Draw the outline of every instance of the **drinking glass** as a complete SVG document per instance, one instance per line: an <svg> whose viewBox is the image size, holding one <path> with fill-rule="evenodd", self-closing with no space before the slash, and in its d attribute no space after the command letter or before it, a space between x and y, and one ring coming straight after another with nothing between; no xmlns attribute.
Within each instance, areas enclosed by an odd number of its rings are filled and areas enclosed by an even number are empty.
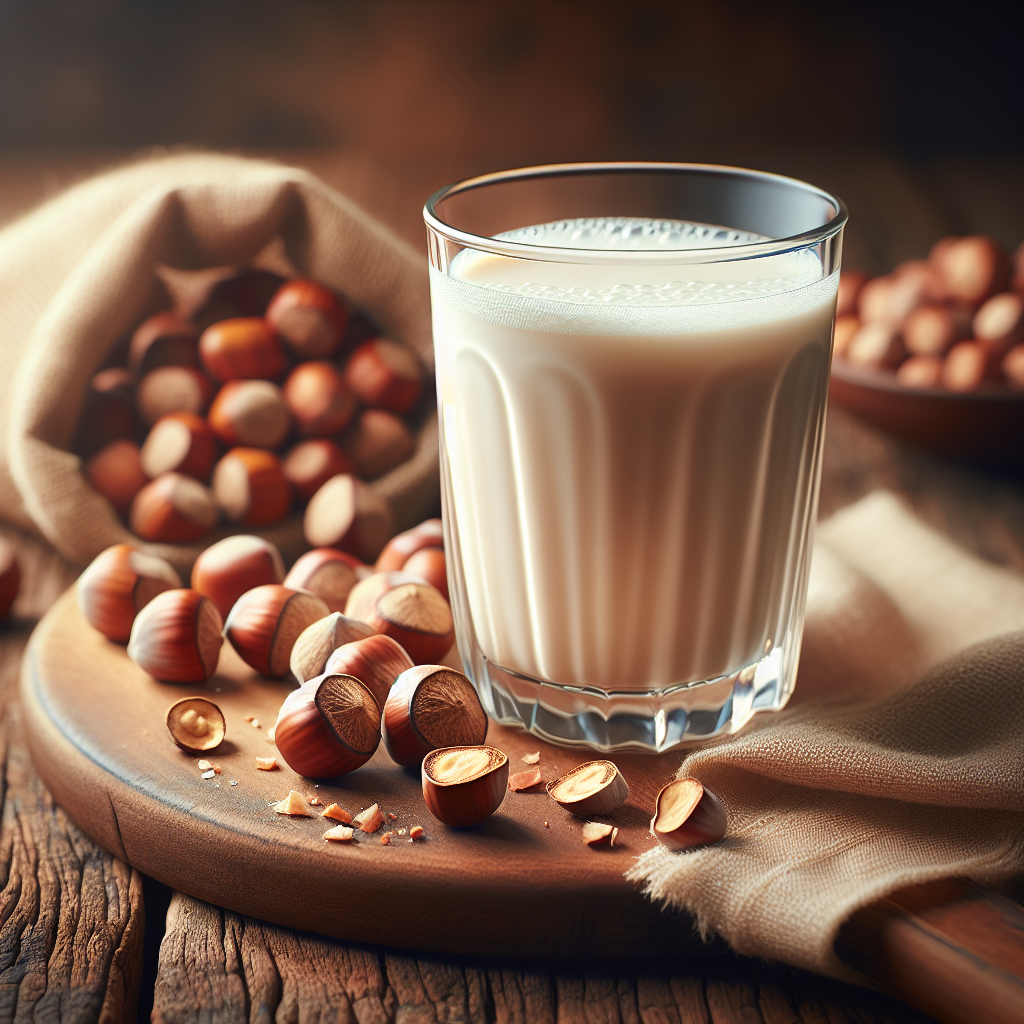
<svg viewBox="0 0 1024 1024"><path fill-rule="evenodd" d="M687 164L607 163L540 166L480 176L440 189L426 204L441 451L443 516L451 598L460 655L490 717L558 743L655 751L737 730L756 712L781 708L792 692L799 654L818 487L845 206L823 190L786 177L729 167Z"/></svg>

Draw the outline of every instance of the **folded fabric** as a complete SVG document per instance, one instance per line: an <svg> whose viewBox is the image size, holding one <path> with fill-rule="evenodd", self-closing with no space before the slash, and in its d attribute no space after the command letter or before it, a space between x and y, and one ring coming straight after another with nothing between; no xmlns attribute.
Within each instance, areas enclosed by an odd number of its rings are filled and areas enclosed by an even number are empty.
<svg viewBox="0 0 1024 1024"><path fill-rule="evenodd" d="M133 540L108 502L86 484L78 457L68 450L90 379L117 342L168 300L154 269L160 264L186 269L249 264L276 238L292 267L340 291L391 336L414 346L429 367L432 363L426 260L344 197L305 171L264 162L211 154L188 154L139 162L96 177L73 188L0 233L0 505L0 518L42 533L70 560L83 564L109 544ZM418 461L375 485L390 500L410 498L409 515L398 515L399 524L430 510L438 494L436 425L422 434Z"/></svg>
<svg viewBox="0 0 1024 1024"><path fill-rule="evenodd" d="M727 837L715 845L677 854L658 848L642 856L629 875L655 899L691 912L702 930L722 935L739 951L838 976L846 974L832 947L839 927L856 910L903 886L943 877L964 876L991 883L1024 871L1024 577L963 552L916 519L890 494L877 491L819 526L812 569L803 649L794 697L785 712L759 718L743 734L697 751L683 760L678 777L693 776L723 799L730 819Z"/></svg>

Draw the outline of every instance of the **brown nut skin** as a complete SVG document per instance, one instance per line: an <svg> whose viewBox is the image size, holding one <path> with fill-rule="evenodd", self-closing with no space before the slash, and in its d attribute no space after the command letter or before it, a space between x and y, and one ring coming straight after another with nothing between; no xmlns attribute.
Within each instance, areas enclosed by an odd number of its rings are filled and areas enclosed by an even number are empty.
<svg viewBox="0 0 1024 1024"><path fill-rule="evenodd" d="M218 505L228 520L250 528L278 522L287 517L292 508L292 490L284 474L281 461L273 452L258 448L234 447L219 461L213 473L212 486Z"/></svg>
<svg viewBox="0 0 1024 1024"><path fill-rule="evenodd" d="M267 308L265 316L268 323L300 357L308 359L320 358L333 354L340 346L348 320L347 310L331 291L316 282L303 279L295 279L285 283L275 294Z"/></svg>
<svg viewBox="0 0 1024 1024"><path fill-rule="evenodd" d="M398 534L389 540L377 559L375 567L378 572L396 571L402 569L409 558L422 547L444 547L444 542L442 520L436 518L423 521L415 527Z"/></svg>
<svg viewBox="0 0 1024 1024"><path fill-rule="evenodd" d="M13 547L6 539L0 538L0 619L6 619L17 596L20 586L20 567Z"/></svg>
<svg viewBox="0 0 1024 1024"><path fill-rule="evenodd" d="M275 743L281 756L294 771L309 778L330 778L358 769L370 759L380 742L379 720L380 710L369 689L355 677L337 673L323 675L305 682L285 699L275 725Z"/></svg>
<svg viewBox="0 0 1024 1024"><path fill-rule="evenodd" d="M130 545L117 544L101 552L79 577L76 590L79 609L87 622L110 640L126 644L137 615L154 597L165 591L181 588L182 582L174 568L163 559L142 553Z"/></svg>
<svg viewBox="0 0 1024 1024"><path fill-rule="evenodd" d="M223 640L221 615L209 599L190 589L172 589L159 594L143 607L135 618L128 643L127 655L153 677L164 682L187 683L203 682L212 676L216 669Z"/></svg>
<svg viewBox="0 0 1024 1024"><path fill-rule="evenodd" d="M479 745L484 743L488 726L487 716L471 683L463 674L446 666L418 665L403 672L393 683L383 709L382 728L386 748L394 761L405 767L416 767L431 750L442 747Z"/></svg>
<svg viewBox="0 0 1024 1024"><path fill-rule="evenodd" d="M305 538L312 547L337 547L367 561L375 558L393 531L393 513L387 501L362 481L348 474L339 474L326 482L310 500L305 512L303 526Z"/></svg>
<svg viewBox="0 0 1024 1024"><path fill-rule="evenodd" d="M327 607L320 599L311 594L292 590L279 584L267 584L255 588L243 594L231 609L224 626L224 635L244 661L262 675L273 678L282 678L289 672L289 663L295 641L308 626L329 614Z"/></svg>
<svg viewBox="0 0 1024 1024"><path fill-rule="evenodd" d="M574 815L582 818L609 814L625 803L629 795L628 784L615 764L606 760L585 762L546 785L547 793L554 801Z"/></svg>
<svg viewBox="0 0 1024 1024"><path fill-rule="evenodd" d="M331 612L344 612L348 596L355 584L373 573L372 569L353 555L333 548L317 548L302 555L295 563L285 579L285 585L297 589L307 590L324 600Z"/></svg>
<svg viewBox="0 0 1024 1024"><path fill-rule="evenodd" d="M698 780L689 778L675 780L662 788L657 798L655 814L650 825L651 834L663 845L675 851L716 842L725 835L727 828L727 816L724 808L717 796L704 788Z"/></svg>
<svg viewBox="0 0 1024 1024"><path fill-rule="evenodd" d="M134 533L148 541L170 543L186 542L200 539L212 530L218 519L218 509L212 492L193 478L174 473L165 473L145 486L136 496L130 508L129 524Z"/></svg>
<svg viewBox="0 0 1024 1024"><path fill-rule="evenodd" d="M454 642L454 625L450 607L445 599L434 587L415 576L400 572L372 574L352 589L347 602L345 615L367 622L376 631L391 636L405 649L417 664L435 664L450 650Z"/></svg>
<svg viewBox="0 0 1024 1024"><path fill-rule="evenodd" d="M224 539L205 549L195 561L191 575L191 588L213 600L222 617L226 617L238 599L248 591L265 584L281 584L285 577L283 559L277 546L259 537L250 535L236 535Z"/></svg>
<svg viewBox="0 0 1024 1024"><path fill-rule="evenodd" d="M220 389L210 408L208 421L215 434L227 445L273 449L277 449L285 440L291 430L291 419L281 391L275 384L264 380L232 380Z"/></svg>
<svg viewBox="0 0 1024 1024"><path fill-rule="evenodd" d="M438 820L453 828L474 827L495 812L504 800L508 788L509 766L507 755L493 747L477 746L457 746L434 750L424 758L421 768L422 789L427 807ZM449 757L476 751L487 752L488 764L479 773L447 781L438 778L439 769Z"/></svg>
<svg viewBox="0 0 1024 1024"><path fill-rule="evenodd" d="M199 331L196 326L173 311L164 311L149 317L133 333L128 352L128 366L139 378L157 367L171 365L199 367L198 351Z"/></svg>
<svg viewBox="0 0 1024 1024"><path fill-rule="evenodd" d="M401 464L411 457L415 449L415 439L406 422L395 414L384 410L371 408L361 411L341 439L343 448L360 478L368 480L375 479Z"/></svg>
<svg viewBox="0 0 1024 1024"><path fill-rule="evenodd" d="M130 440L122 439L111 442L93 455L85 464L85 476L94 489L109 501L122 517L126 516L136 495L149 482L149 476L143 469L139 446Z"/></svg>
<svg viewBox="0 0 1024 1024"><path fill-rule="evenodd" d="M365 405L404 414L412 410L423 391L424 370L422 364L413 350L407 346L387 339L377 338L362 343L351 355L345 369L345 378L350 388Z"/></svg>
<svg viewBox="0 0 1024 1024"><path fill-rule="evenodd" d="M314 438L299 443L286 454L283 460L283 472L300 500L306 502L331 478L340 474L349 474L353 472L353 467L350 459L336 442L326 438Z"/></svg>
<svg viewBox="0 0 1024 1024"><path fill-rule="evenodd" d="M368 687L381 707L385 706L395 680L406 670L414 667L413 661L399 644L389 637L378 634L357 641L346 643L334 650L328 659L324 671L328 673L341 673L356 677Z"/></svg>
<svg viewBox="0 0 1024 1024"><path fill-rule="evenodd" d="M285 357L279 338L262 317L240 317L217 322L206 328L199 341L199 357L204 368L218 381L263 379L276 381L285 369Z"/></svg>
<svg viewBox="0 0 1024 1024"><path fill-rule="evenodd" d="M338 433L346 427L356 412L358 401L335 366L327 361L308 361L298 365L288 375L282 389L286 403L300 434L309 437L323 437Z"/></svg>
<svg viewBox="0 0 1024 1024"><path fill-rule="evenodd" d="M141 467L147 477L154 478L165 472L177 472L204 482L209 481L218 453L218 442L207 421L196 413L182 411L168 414L160 418L152 427L142 447L140 455Z"/></svg>
<svg viewBox="0 0 1024 1024"><path fill-rule="evenodd" d="M170 736L175 745L189 753L203 753L214 750L223 740L226 733L226 724L223 714L218 706L205 698L191 697L177 702L168 709L166 723ZM197 715L203 717L205 729L198 732L189 720Z"/></svg>
<svg viewBox="0 0 1024 1024"><path fill-rule="evenodd" d="M152 370L140 380L136 394L136 402L139 415L146 426L152 426L164 415L180 411L203 414L209 406L214 392L213 386L208 377L196 368L181 366L163 366Z"/></svg>

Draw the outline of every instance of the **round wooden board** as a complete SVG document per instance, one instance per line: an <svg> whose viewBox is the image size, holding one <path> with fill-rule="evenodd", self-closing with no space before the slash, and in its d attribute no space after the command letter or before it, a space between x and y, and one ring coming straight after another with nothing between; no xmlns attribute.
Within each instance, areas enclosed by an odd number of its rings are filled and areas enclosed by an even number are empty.
<svg viewBox="0 0 1024 1024"><path fill-rule="evenodd" d="M679 755L617 757L632 792L627 804L606 820L620 828L614 848L590 849L581 840L582 823L555 805L544 792L508 793L499 811L475 829L452 830L432 819L423 802L418 774L396 767L382 746L360 771L316 785L283 766L273 772L256 771L253 758L276 752L266 736L290 684L256 676L225 643L217 675L206 684L185 687L157 682L129 661L123 647L108 641L81 619L73 588L56 603L36 628L24 660L21 688L28 739L37 769L56 799L81 829L128 864L178 890L252 917L349 940L438 953L563 959L672 957L705 950L689 917L655 907L622 875L654 841L647 830L656 792L678 767ZM427 841L381 846L379 835L360 835L354 844L326 843L324 820L281 816L269 806L293 789L355 812L375 802L389 815L387 828L425 826ZM203 781L197 760L173 746L164 726L165 711L177 698L203 694L220 705L228 722L226 740L210 758L224 773ZM545 781L588 759L579 751L558 748L492 723L487 741L508 753L513 771L523 768L522 755L539 749ZM246 714L258 718L259 729L244 721Z"/></svg>

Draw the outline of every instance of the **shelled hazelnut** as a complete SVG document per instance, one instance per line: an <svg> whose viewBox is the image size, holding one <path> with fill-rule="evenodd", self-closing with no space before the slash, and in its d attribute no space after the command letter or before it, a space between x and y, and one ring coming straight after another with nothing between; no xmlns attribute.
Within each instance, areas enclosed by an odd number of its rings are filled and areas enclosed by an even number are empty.
<svg viewBox="0 0 1024 1024"><path fill-rule="evenodd" d="M310 361L301 363L290 372L282 388L287 406L300 434L312 437L319 437L340 433L349 423L356 412L357 400L340 373L331 363L324 361Z"/></svg>
<svg viewBox="0 0 1024 1024"><path fill-rule="evenodd" d="M191 577L191 588L213 600L222 617L226 617L238 599L245 593L257 587L269 584L281 584L285 577L283 559L276 545L254 535L235 535L217 542L200 553L193 566Z"/></svg>
<svg viewBox="0 0 1024 1024"><path fill-rule="evenodd" d="M20 587L20 567L13 547L6 539L0 538L0 619L6 619L10 613Z"/></svg>
<svg viewBox="0 0 1024 1024"><path fill-rule="evenodd" d="M94 489L106 498L122 516L127 515L134 498L150 479L143 467L139 446L130 440L120 439L110 443L89 458L85 466L85 476Z"/></svg>
<svg viewBox="0 0 1024 1024"><path fill-rule="evenodd" d="M213 474L212 487L218 505L228 520L250 527L265 525L279 521L288 515L292 504L292 491L283 471L281 461L273 452L258 448L237 447L229 450L217 464Z"/></svg>
<svg viewBox="0 0 1024 1024"><path fill-rule="evenodd" d="M663 845L675 851L716 842L726 834L727 818L725 810L718 798L694 778L676 779L664 787L658 795L655 814L651 822L651 834Z"/></svg>
<svg viewBox="0 0 1024 1024"><path fill-rule="evenodd" d="M316 438L300 442L287 453L283 460L283 472L300 500L307 501L332 477L353 472L352 462L336 442L326 438Z"/></svg>
<svg viewBox="0 0 1024 1024"><path fill-rule="evenodd" d="M317 620L305 628L294 643L289 663L292 674L299 683L323 674L330 656L340 646L375 635L375 631L365 623L349 618L338 612L334 612Z"/></svg>
<svg viewBox="0 0 1024 1024"><path fill-rule="evenodd" d="M374 559L392 533L393 514L387 502L362 481L348 474L339 474L326 482L308 503L303 522L305 539L313 547L338 547L365 560Z"/></svg>
<svg viewBox="0 0 1024 1024"><path fill-rule="evenodd" d="M321 598L332 612L343 612L350 592L358 581L372 574L372 570L353 555L331 548L317 548L305 553L295 562L285 581L285 585L297 589L307 590Z"/></svg>
<svg viewBox="0 0 1024 1024"><path fill-rule="evenodd" d="M158 594L139 611L132 626L127 649L128 656L145 671L157 679L165 682L196 683L206 681L216 670L222 643L222 618L211 600L190 589L171 589Z"/></svg>
<svg viewBox="0 0 1024 1024"><path fill-rule="evenodd" d="M129 513L129 523L134 533L148 541L170 543L185 542L197 540L209 533L217 522L218 512L213 492L192 478L176 473L165 473L145 486L135 497Z"/></svg>
<svg viewBox="0 0 1024 1024"><path fill-rule="evenodd" d="M450 650L454 640L454 626L450 606L433 586L404 573L376 573L357 584L350 593L346 606L346 615L366 622L378 632L390 636L403 646L417 664L431 663L440 659Z"/></svg>
<svg viewBox="0 0 1024 1024"><path fill-rule="evenodd" d="M80 576L76 588L78 606L86 621L109 639L123 643L128 641L137 614L157 595L169 590L181 588L181 580L174 568L163 559L143 553L129 545L119 544L108 548L99 554Z"/></svg>
<svg viewBox="0 0 1024 1024"><path fill-rule="evenodd" d="M347 310L330 291L318 283L308 280L297 279L286 282L276 293L267 308L265 316L268 323L301 358L321 358L332 354L339 348L348 320Z"/></svg>
<svg viewBox="0 0 1024 1024"><path fill-rule="evenodd" d="M262 317L241 317L218 321L205 329L199 339L199 357L204 368L218 381L261 379L271 381L280 377L285 367L285 357L279 338Z"/></svg>
<svg viewBox="0 0 1024 1024"><path fill-rule="evenodd" d="M154 478L166 472L175 472L190 476L202 482L209 480L217 455L217 440L206 420L193 412L174 412L161 417L152 427L141 449L141 466L148 478Z"/></svg>
<svg viewBox="0 0 1024 1024"><path fill-rule="evenodd" d="M199 332L196 326L173 311L164 311L149 317L133 333L128 352L128 368L139 377L160 366L199 366L198 348Z"/></svg>
<svg viewBox="0 0 1024 1024"><path fill-rule="evenodd" d="M424 758L421 769L422 788L427 807L436 818L451 827L462 828L479 824L499 808L507 792L509 768L507 755L495 748L486 746L455 746L433 751Z"/></svg>
<svg viewBox="0 0 1024 1024"><path fill-rule="evenodd" d="M407 424L398 416L383 410L370 408L362 410L342 437L343 448L360 478L375 479L404 462L410 457L415 449L415 440Z"/></svg>
<svg viewBox="0 0 1024 1024"><path fill-rule="evenodd" d="M380 633L369 637L344 644L335 649L328 658L324 669L325 673L341 673L356 677L370 689L381 708L385 706L394 682L407 670L414 667L414 663L405 650L394 640Z"/></svg>
<svg viewBox="0 0 1024 1024"><path fill-rule="evenodd" d="M278 584L267 584L255 588L243 594L232 607L224 626L224 635L244 661L258 672L271 678L281 678L289 672L289 662L296 639L308 626L329 614L326 605L314 595L296 591Z"/></svg>
<svg viewBox="0 0 1024 1024"><path fill-rule="evenodd" d="M142 420L147 426L152 426L163 416L176 412L205 413L213 397L213 386L207 377L198 369L186 366L160 366L145 375L139 383L136 394L137 409Z"/></svg>
<svg viewBox="0 0 1024 1024"><path fill-rule="evenodd" d="M275 384L264 380L235 380L227 383L220 389L209 411L208 420L213 431L226 445L274 449L281 445L291 429L291 419L281 391Z"/></svg>
<svg viewBox="0 0 1024 1024"><path fill-rule="evenodd" d="M393 341L378 338L364 342L351 355L345 368L345 378L350 388L364 404L402 414L410 412L422 394L424 373L422 364L411 348Z"/></svg>

